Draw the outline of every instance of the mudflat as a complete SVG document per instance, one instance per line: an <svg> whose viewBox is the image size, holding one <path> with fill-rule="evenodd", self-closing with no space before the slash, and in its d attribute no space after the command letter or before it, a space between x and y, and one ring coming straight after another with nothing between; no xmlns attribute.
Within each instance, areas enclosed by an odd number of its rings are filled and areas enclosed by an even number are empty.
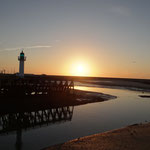
<svg viewBox="0 0 150 150"><path fill-rule="evenodd" d="M66 142L65 143L53 146L43 149L44 150L149 150L150 148L150 123L147 123L143 124L136 124L119 129L114 130L89 136L83 137Z"/></svg>

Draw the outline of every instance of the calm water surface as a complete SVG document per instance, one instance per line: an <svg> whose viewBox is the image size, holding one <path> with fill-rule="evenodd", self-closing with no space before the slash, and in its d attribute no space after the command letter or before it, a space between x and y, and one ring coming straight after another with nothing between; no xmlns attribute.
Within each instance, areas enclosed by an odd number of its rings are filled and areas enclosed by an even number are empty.
<svg viewBox="0 0 150 150"><path fill-rule="evenodd" d="M142 93L138 91L131 91L123 89L114 89L108 88L90 87L76 86L76 89L80 89L85 90L105 93L117 96L119 98L110 100L103 102L96 103L79 106L74 107L73 111L73 115L71 120L65 122L38 127L32 128L29 130L23 130L21 135L22 143L22 147L16 148L15 144L16 142L16 132L5 134L0 134L0 149L5 150L14 150L18 149L25 150L32 150L41 149L48 146L64 142L68 140L83 136L89 135L114 129L140 122L150 121L150 98L141 98L137 95L142 94Z"/></svg>

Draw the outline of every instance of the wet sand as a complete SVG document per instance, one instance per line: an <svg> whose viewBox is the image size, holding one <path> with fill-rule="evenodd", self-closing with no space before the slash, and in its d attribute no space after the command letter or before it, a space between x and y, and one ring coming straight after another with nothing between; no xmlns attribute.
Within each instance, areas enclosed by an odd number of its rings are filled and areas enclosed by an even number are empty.
<svg viewBox="0 0 150 150"><path fill-rule="evenodd" d="M93 135L89 136L83 137L66 142L65 143L53 146L43 149L44 150L149 150L150 148L150 123L145 123L147 124L136 124L119 129L114 130L106 132Z"/></svg>
<svg viewBox="0 0 150 150"><path fill-rule="evenodd" d="M108 87L106 86L113 88L111 87L118 88L122 88L131 90L144 91L142 92L146 91L150 91L150 80L138 79L125 79L113 78L109 79L106 78L102 79L93 81L95 80L91 81L93 80L85 80L79 81L82 83L95 85L100 86L104 86Z"/></svg>

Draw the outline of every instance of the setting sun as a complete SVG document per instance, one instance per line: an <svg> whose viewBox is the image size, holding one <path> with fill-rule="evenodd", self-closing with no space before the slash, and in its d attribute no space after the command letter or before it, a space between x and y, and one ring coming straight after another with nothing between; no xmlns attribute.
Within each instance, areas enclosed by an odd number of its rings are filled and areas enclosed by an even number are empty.
<svg viewBox="0 0 150 150"><path fill-rule="evenodd" d="M71 74L77 76L89 76L89 66L86 64L82 62L83 63L76 63L72 64L71 70Z"/></svg>
<svg viewBox="0 0 150 150"><path fill-rule="evenodd" d="M80 66L76 66L78 67L76 68L78 73L83 73L84 71L84 67L82 65L78 65Z"/></svg>

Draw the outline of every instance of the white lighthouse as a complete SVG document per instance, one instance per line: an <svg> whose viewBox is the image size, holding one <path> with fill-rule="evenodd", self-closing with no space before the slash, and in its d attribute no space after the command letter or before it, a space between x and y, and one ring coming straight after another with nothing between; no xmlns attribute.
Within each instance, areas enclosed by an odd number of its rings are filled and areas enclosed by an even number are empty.
<svg viewBox="0 0 150 150"><path fill-rule="evenodd" d="M20 53L20 56L18 56L19 64L19 75L20 77L24 77L24 61L26 61L26 58L23 51Z"/></svg>

